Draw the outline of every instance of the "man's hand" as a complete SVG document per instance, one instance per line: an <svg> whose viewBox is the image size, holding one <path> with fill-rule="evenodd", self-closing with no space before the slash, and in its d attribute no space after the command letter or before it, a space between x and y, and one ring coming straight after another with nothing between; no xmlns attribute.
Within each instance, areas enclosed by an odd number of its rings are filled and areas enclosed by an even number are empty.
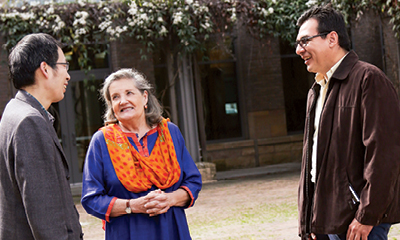
<svg viewBox="0 0 400 240"><path fill-rule="evenodd" d="M368 236L371 231L373 227L374 226L368 225L364 225L360 223L359 223L355 218L349 226L346 239L349 240L368 240Z"/></svg>

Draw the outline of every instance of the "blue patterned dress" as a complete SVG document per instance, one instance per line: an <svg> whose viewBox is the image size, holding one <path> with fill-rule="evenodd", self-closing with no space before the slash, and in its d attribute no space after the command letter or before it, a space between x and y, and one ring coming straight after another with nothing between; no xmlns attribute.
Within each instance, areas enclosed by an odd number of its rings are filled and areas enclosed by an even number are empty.
<svg viewBox="0 0 400 240"><path fill-rule="evenodd" d="M93 136L87 153L83 172L82 205L88 213L105 221L106 240L187 240L191 239L185 213L183 207L171 207L168 212L154 217L150 217L146 214L128 214L117 217L109 217L109 213L116 198L127 199L135 199L146 195L151 191L158 189L154 185L148 191L137 193L130 192L122 185L117 176L110 158L104 136L102 132L98 131ZM192 207L202 187L201 176L194 162L186 148L183 137L179 129L175 124L168 122L168 126L174 145L181 171L180 179L171 187L164 190L167 194L181 188L185 189L189 193L191 200L187 207ZM138 152L142 154L148 152L150 155L158 136L158 131L149 131L142 139L138 140L133 137L128 135L128 139Z"/></svg>

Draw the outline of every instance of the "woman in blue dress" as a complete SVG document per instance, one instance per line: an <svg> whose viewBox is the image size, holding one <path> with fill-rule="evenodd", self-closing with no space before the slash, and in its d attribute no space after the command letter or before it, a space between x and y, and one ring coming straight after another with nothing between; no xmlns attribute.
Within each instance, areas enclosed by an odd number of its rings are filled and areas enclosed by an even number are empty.
<svg viewBox="0 0 400 240"><path fill-rule="evenodd" d="M132 69L122 69L107 77L101 92L107 108L105 119L106 125L94 134L87 153L83 172L82 205L88 213L103 220L105 224L106 239L127 240L139 239L144 240L184 240L191 239L184 209L194 205L202 186L201 176L193 160L187 150L181 133L176 125L161 117L162 108L151 91L151 86L142 74Z"/></svg>

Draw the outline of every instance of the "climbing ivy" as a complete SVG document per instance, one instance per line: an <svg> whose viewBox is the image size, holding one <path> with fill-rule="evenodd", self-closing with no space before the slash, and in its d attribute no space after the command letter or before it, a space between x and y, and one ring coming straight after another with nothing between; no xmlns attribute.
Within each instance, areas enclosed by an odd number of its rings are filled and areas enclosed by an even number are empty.
<svg viewBox="0 0 400 240"><path fill-rule="evenodd" d="M330 1L312 0L272 0L244 1L232 0L210 1L176 0L133 0L92 2L80 0L72 3L50 3L40 4L36 2L9 4L0 10L0 30L5 41L4 48L9 51L23 36L30 33L41 32L48 33L71 47L78 56L79 65L81 69L90 69L90 59L88 59L88 44L100 44L121 39L127 36L133 37L142 43L144 47L143 55L153 50L157 41L168 39L179 51L190 53L203 48L203 43L209 38L210 34L231 31L232 27L238 24L244 24L253 36L261 39L267 35L271 35L291 42L295 39L297 31L296 21L301 14L311 6L330 3L335 7L343 12L347 20L357 19L367 10L372 9L384 16L390 17L394 33L399 37L400 29L400 13L397 0L380 1L372 0L334 0Z"/></svg>

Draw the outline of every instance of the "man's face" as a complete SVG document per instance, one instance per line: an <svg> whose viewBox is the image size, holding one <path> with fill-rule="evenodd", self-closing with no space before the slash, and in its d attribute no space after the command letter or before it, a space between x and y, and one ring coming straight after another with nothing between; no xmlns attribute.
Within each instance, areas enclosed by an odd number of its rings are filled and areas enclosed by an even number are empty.
<svg viewBox="0 0 400 240"><path fill-rule="evenodd" d="M327 59L329 56L327 50L329 50L329 41L327 35L315 36L320 34L317 30L318 25L318 21L314 19L309 19L301 25L297 37L297 41L310 37L316 36L310 39L302 42L303 44L303 48L300 43L296 48L296 53L303 59L308 71L314 73L320 73L324 75L330 68L327 63L328 63Z"/></svg>
<svg viewBox="0 0 400 240"><path fill-rule="evenodd" d="M66 90L70 76L68 73L67 68L65 64L59 64L61 63L65 63L67 62L63 52L61 48L58 48L58 53L59 57L58 58L57 63L54 69L50 68L51 75L50 79L51 79L50 83L52 84L48 87L50 87L50 91L52 91L52 98L53 98L52 102L57 102L61 101L64 97L64 94Z"/></svg>

